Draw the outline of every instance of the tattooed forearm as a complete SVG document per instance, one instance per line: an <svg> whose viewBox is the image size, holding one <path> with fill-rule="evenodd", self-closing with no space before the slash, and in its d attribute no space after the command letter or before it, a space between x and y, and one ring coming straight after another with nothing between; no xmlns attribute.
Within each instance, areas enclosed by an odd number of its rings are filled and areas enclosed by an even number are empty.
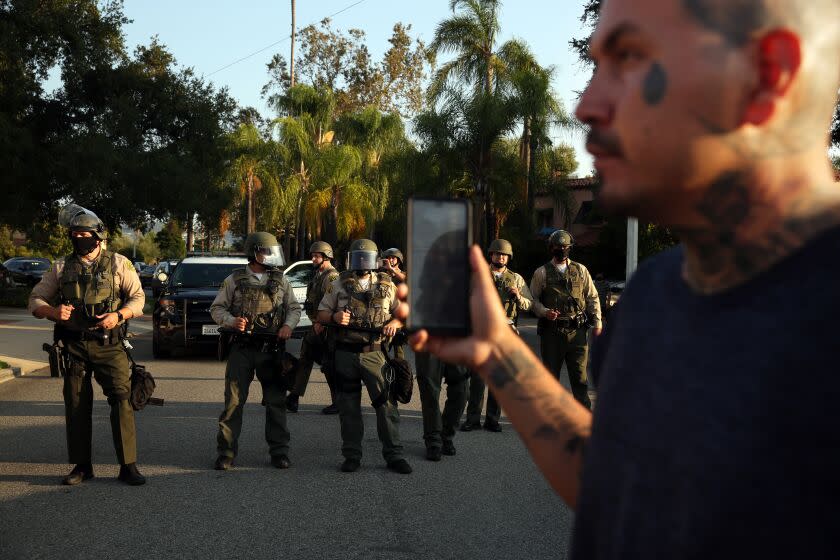
<svg viewBox="0 0 840 560"><path fill-rule="evenodd" d="M490 381L497 388L502 389L510 383L518 379L520 380L533 372L532 363L521 350L516 350L508 356L506 355L500 357L496 366L490 372Z"/></svg>
<svg viewBox="0 0 840 560"><path fill-rule="evenodd" d="M573 455L582 450L585 439L570 427L570 414L578 405L565 391L549 392L539 374L542 367L535 357L520 350L515 350L509 354L498 357L497 362L489 374L489 380L494 390L506 392L513 400L540 413L533 418L539 418L538 426L522 433L539 440L561 441L566 452Z"/></svg>

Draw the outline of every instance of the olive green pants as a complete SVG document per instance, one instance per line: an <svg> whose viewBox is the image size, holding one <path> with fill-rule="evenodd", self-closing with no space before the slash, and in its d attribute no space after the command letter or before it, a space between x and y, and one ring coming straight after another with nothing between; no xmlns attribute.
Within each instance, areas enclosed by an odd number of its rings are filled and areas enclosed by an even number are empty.
<svg viewBox="0 0 840 560"><path fill-rule="evenodd" d="M291 391L299 396L304 396L311 374L314 363L320 361L322 371L329 387L333 402L335 401L335 390L334 357L328 348L325 331L321 335L315 334L314 327L310 327L302 339L300 357L295 375L295 383Z"/></svg>
<svg viewBox="0 0 840 560"><path fill-rule="evenodd" d="M541 333L540 338L540 348L542 361L548 370L559 380L560 373L564 362L568 371L571 390L576 400L591 410L591 404L588 394L587 376L586 369L588 356L587 335L587 329L579 329L575 331L566 332L553 330Z"/></svg>
<svg viewBox="0 0 840 560"><path fill-rule="evenodd" d="M243 409L248 397L249 389L255 375L262 385L265 410L265 438L272 456L288 454L290 434L287 428L285 400L286 390L273 352L264 352L239 343L234 343L229 354L225 375L225 407L219 419L219 430L217 438L218 454L233 458L238 454L238 438L241 431Z"/></svg>
<svg viewBox="0 0 840 560"><path fill-rule="evenodd" d="M467 385L465 368L443 362L427 353L418 353L414 354L417 371L417 382L420 394L423 422L424 440L427 448L441 448L444 441L452 441L467 399ZM439 400L443 379L447 383L445 407L441 413Z"/></svg>
<svg viewBox="0 0 840 560"><path fill-rule="evenodd" d="M362 443L364 432L364 424L361 409L361 384L365 385L371 400L375 400L387 387L382 373L386 361L381 351L359 353L337 350L335 356L337 391L337 398L342 440L342 453L345 458L361 460L362 454ZM378 438L382 444L382 454L388 464L403 457L403 449L399 435L399 426L400 418L397 406L387 398L384 404L375 409Z"/></svg>
<svg viewBox="0 0 840 560"><path fill-rule="evenodd" d="M486 385L482 378L475 372L471 372L466 384L468 388L469 398L466 410L466 422L472 424L480 424L484 399ZM485 422L498 423L501 415L501 409L492 392L488 391L485 419Z"/></svg>
<svg viewBox="0 0 840 560"><path fill-rule="evenodd" d="M110 421L114 446L119 464L128 464L136 462L136 433L134 413L129 401L130 393L130 371L128 359L121 344L109 344L100 346L98 341L65 341L66 348L73 358L70 370L64 377L63 395L65 404L66 428L69 460L70 464L84 464L92 462L92 417L93 395L91 375L102 388L110 406Z"/></svg>

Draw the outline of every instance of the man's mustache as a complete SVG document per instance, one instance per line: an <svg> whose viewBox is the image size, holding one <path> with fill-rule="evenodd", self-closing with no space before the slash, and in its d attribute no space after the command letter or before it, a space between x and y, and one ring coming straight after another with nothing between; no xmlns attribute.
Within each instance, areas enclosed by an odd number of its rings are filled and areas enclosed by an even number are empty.
<svg viewBox="0 0 840 560"><path fill-rule="evenodd" d="M604 153L609 156L623 157L623 151L619 139L613 134L597 129L591 129L587 135L587 148L591 150L596 150Z"/></svg>

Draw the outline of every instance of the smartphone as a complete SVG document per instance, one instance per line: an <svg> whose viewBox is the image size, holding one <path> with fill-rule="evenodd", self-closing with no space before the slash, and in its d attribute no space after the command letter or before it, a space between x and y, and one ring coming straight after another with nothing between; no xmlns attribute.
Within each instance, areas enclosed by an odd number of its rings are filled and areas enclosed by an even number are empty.
<svg viewBox="0 0 840 560"><path fill-rule="evenodd" d="M469 308L470 271L469 262L469 250L472 243L472 207L469 200L412 197L408 199L407 242L407 262L410 312L406 327L410 332L425 328L431 335L466 336L471 332Z"/></svg>

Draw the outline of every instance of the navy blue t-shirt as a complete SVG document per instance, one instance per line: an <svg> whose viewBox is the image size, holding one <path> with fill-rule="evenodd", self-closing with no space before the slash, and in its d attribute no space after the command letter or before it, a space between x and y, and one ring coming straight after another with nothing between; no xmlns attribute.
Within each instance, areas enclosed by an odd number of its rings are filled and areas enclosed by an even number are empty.
<svg viewBox="0 0 840 560"><path fill-rule="evenodd" d="M574 559L797 559L840 558L840 229L834 229L747 284L719 295L703 296L691 292L681 277L683 251L677 248L644 262L628 285L605 332L593 350L593 378L599 386L592 436L588 445L572 547Z"/></svg>

